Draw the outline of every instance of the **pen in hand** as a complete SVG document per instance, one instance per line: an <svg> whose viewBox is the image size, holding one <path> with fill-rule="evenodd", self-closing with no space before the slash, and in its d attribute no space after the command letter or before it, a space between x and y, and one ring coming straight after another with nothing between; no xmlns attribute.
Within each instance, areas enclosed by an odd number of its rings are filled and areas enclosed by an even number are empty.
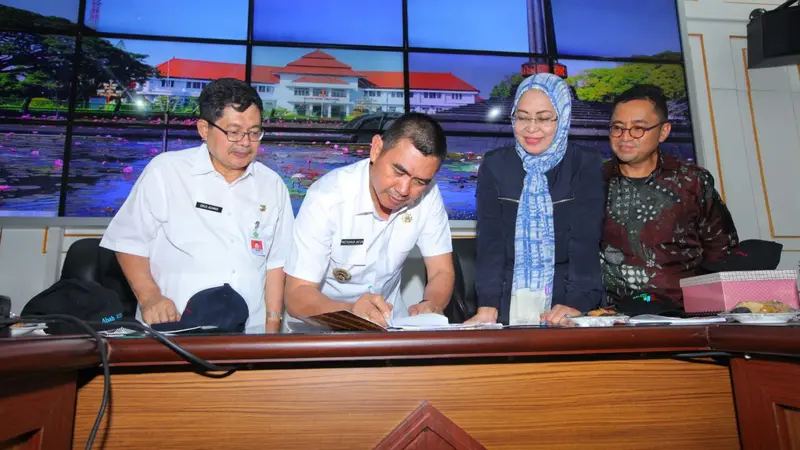
<svg viewBox="0 0 800 450"><path fill-rule="evenodd" d="M392 327L391 320L391 313L385 313L384 316L385 319L388 327ZM374 290L372 284L368 285L368 292L371 294L377 294Z"/></svg>

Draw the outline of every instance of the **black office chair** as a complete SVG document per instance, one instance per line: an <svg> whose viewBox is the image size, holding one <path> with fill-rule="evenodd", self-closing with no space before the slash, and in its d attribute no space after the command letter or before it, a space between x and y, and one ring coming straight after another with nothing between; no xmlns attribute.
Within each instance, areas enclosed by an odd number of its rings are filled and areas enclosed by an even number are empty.
<svg viewBox="0 0 800 450"><path fill-rule="evenodd" d="M11 301L8 296L0 295L0 321L10 318L11 308ZM0 322L0 338L6 338L11 336L10 325L5 325Z"/></svg>
<svg viewBox="0 0 800 450"><path fill-rule="evenodd" d="M0 295L0 319L6 318L10 317L11 309L11 301L10 297L4 295Z"/></svg>
<svg viewBox="0 0 800 450"><path fill-rule="evenodd" d="M125 277L113 251L99 246L100 238L84 238L73 243L68 249L61 272L61 279L77 279L96 282L108 289L116 292L123 306L123 315L126 320L135 318L137 303L135 296Z"/></svg>
<svg viewBox="0 0 800 450"><path fill-rule="evenodd" d="M477 311L477 297L474 285L475 277L475 270L476 248L474 239L453 239L453 262L455 273L454 289L449 303L444 312L450 323L462 323L466 320L470 319Z"/></svg>

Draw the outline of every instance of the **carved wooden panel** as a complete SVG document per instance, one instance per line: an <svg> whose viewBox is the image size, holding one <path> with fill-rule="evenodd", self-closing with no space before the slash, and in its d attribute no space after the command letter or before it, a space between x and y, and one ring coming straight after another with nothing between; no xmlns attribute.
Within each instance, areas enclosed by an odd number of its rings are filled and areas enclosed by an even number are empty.
<svg viewBox="0 0 800 450"><path fill-rule="evenodd" d="M76 396L76 373L52 373L47 375L12 378L0 378L0 450L13 449L45 449L49 450L68 449L72 448L72 435Z"/></svg>
<svg viewBox="0 0 800 450"><path fill-rule="evenodd" d="M485 447L456 424L427 402L424 402L375 447L375 450L447 450L451 449L464 450L485 450Z"/></svg>
<svg viewBox="0 0 800 450"><path fill-rule="evenodd" d="M800 384L800 364L795 363L755 360L748 360L738 358L732 361L731 368L733 379L733 385L743 449L788 450L800 449Z"/></svg>
<svg viewBox="0 0 800 450"><path fill-rule="evenodd" d="M793 450L800 450L800 408L783 405L779 405L778 418L779 423L778 427L780 435L781 448Z"/></svg>
<svg viewBox="0 0 800 450"><path fill-rule="evenodd" d="M114 374L111 406L97 437L106 450L141 448L240 450L244 442L254 447L287 450L325 449L330 450L371 449L426 400L484 446L493 450L519 450L531 448L562 450L581 448L617 450L668 449L728 450L739 446L728 367L660 359L640 360L389 367L308 368L240 371L225 379L209 379L191 372ZM79 390L75 425L74 448L82 447L94 421L102 392L102 377L96 377Z"/></svg>

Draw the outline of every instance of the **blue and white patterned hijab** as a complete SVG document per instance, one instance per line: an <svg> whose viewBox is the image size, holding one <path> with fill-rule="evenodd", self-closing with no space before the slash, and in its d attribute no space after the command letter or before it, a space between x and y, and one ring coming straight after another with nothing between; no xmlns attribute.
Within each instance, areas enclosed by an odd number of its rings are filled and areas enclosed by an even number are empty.
<svg viewBox="0 0 800 450"><path fill-rule="evenodd" d="M515 232L515 260L513 278L513 293L523 288L535 292L544 291L546 298L545 311L551 307L554 270L555 245L552 201L545 173L561 162L566 151L571 114L571 100L570 89L564 80L554 74L536 74L524 80L517 90L512 114L516 113L519 100L527 90L536 89L543 91L548 96L556 111L558 120L554 139L546 151L538 155L533 155L526 152L520 143L516 141L516 150L521 159L526 174L518 208Z"/></svg>

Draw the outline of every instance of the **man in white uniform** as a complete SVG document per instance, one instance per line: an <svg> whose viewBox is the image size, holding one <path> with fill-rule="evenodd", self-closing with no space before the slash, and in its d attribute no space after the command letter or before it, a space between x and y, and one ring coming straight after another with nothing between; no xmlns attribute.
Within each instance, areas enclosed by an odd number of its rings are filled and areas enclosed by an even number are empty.
<svg viewBox="0 0 800 450"><path fill-rule="evenodd" d="M105 233L101 245L114 251L138 301L137 319L152 324L178 321L189 299L197 292L227 283L244 298L250 314L245 329L246 333L279 332L282 317L284 278L283 267L291 237L293 215L288 190L279 175L254 159L262 136L262 102L255 89L240 80L219 79L206 86L199 97L200 118L196 127L205 144L186 150L162 153L149 163Z"/></svg>
<svg viewBox="0 0 800 450"><path fill-rule="evenodd" d="M285 328L288 332L309 330L298 318L339 310L346 310L385 326L390 318L397 319L421 313L443 313L453 291L454 273L451 256L452 244L448 219L439 189L433 179L446 155L446 139L440 126L427 115L412 113L397 119L383 136L373 136L370 158L332 171L310 186L296 220L292 248L284 268L287 275ZM423 298L407 302L400 295L401 270L408 254L416 246L420 246L427 272L427 282Z"/></svg>

